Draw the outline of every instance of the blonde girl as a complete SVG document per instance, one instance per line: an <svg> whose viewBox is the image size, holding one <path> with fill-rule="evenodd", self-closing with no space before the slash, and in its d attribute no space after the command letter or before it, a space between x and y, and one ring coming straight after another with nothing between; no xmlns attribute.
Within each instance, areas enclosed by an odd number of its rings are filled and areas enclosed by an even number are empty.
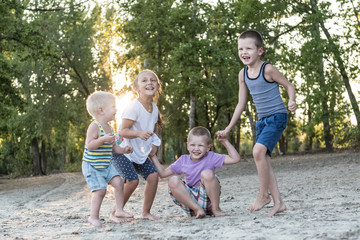
<svg viewBox="0 0 360 240"><path fill-rule="evenodd" d="M152 162L148 158L149 155L155 154L157 149L160 145L161 141L155 133L157 124L159 121L159 111L154 101L161 89L159 80L156 74L150 70L142 70L135 79L133 84L133 88L138 94L138 98L134 100L127 106L122 114L122 124L120 128L120 134L124 139L123 145L131 145L133 148L133 152L129 154L113 154L111 163L123 178L125 182L124 187L124 199L126 203L137 187L139 182L138 173L146 180L144 194L144 199L142 211L142 217L152 220L158 220L158 217L150 213L151 208L156 194L158 183L158 173Z"/></svg>

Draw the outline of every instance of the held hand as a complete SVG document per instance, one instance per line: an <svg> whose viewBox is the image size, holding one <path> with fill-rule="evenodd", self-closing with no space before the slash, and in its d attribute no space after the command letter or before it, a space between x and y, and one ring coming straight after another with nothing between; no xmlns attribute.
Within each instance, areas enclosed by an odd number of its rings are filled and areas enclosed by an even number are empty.
<svg viewBox="0 0 360 240"><path fill-rule="evenodd" d="M147 141L154 133L149 131L140 131L139 136L137 136L143 140Z"/></svg>
<svg viewBox="0 0 360 240"><path fill-rule="evenodd" d="M223 137L227 138L228 132L226 129L224 130L219 130L217 133L217 138L221 137L222 139Z"/></svg>
<svg viewBox="0 0 360 240"><path fill-rule="evenodd" d="M127 153L132 153L133 151L133 149L131 145L127 145L124 149L124 153L129 154Z"/></svg>
<svg viewBox="0 0 360 240"><path fill-rule="evenodd" d="M297 105L295 101L289 101L288 105L288 109L292 112L295 112L297 108Z"/></svg>
<svg viewBox="0 0 360 240"><path fill-rule="evenodd" d="M151 152L149 153L149 157L151 157L155 156L157 151L157 147L153 145L152 148Z"/></svg>
<svg viewBox="0 0 360 240"><path fill-rule="evenodd" d="M217 140L222 143L225 143L223 142L227 141L227 136L223 134L221 134L221 131L218 131L217 134Z"/></svg>
<svg viewBox="0 0 360 240"><path fill-rule="evenodd" d="M113 134L107 133L109 134L106 134L102 137L104 141L104 142L113 143L114 143L115 140L115 136Z"/></svg>

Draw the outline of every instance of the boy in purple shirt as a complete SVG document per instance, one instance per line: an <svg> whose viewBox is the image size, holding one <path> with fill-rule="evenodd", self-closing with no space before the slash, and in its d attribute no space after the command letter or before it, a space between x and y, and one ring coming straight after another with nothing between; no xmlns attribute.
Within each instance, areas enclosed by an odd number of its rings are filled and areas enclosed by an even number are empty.
<svg viewBox="0 0 360 240"><path fill-rule="evenodd" d="M234 164L240 162L240 156L236 150L226 138L218 134L217 139L223 144L229 155L218 154L210 151L212 142L210 132L205 127L195 127L189 132L187 146L189 154L183 155L174 163L165 169L159 162L155 154L151 157L160 177L163 178L176 174L177 175L184 174L185 183L177 176L173 176L168 180L169 192L176 205L178 205L190 216L194 216L197 218L202 218L206 215L212 215L217 217L226 215L220 210L220 184L219 180L215 174L215 168L221 168L223 164Z"/></svg>

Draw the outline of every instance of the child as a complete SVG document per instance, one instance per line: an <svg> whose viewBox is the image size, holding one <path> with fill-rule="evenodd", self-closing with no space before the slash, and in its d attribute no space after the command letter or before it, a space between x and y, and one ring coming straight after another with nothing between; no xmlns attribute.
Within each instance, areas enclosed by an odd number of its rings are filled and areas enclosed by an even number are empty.
<svg viewBox="0 0 360 240"><path fill-rule="evenodd" d="M131 153L133 148L129 147L122 148L114 144L113 128L108 123L114 119L117 111L115 107L115 96L112 94L107 92L97 91L90 95L87 100L87 110L95 119L89 126L87 131L86 142L82 166L82 171L88 185L92 192L90 216L87 221L96 227L103 227L103 224L100 222L99 215L101 204L106 193L107 185L110 184L114 187L115 205L114 210L110 216L110 221L117 223L127 222L133 215L124 211L123 181L117 172L110 164L112 152L119 153Z"/></svg>
<svg viewBox="0 0 360 240"><path fill-rule="evenodd" d="M220 168L225 164L234 164L240 162L240 156L236 150L225 137L218 135L217 139L224 145L229 155L222 155L210 151L211 147L211 136L209 131L203 127L195 127L190 132L188 136L187 148L190 154L186 155L182 155L175 163L171 164L168 168L164 169L157 159L155 155L151 156L161 178L165 178L174 174L184 174L185 179L185 183L177 176L173 176L168 180L169 192L174 202L178 205L190 216L195 216L195 218L202 218L206 215L212 215L217 217L226 215L220 210L220 183L218 178L215 174L215 168Z"/></svg>
<svg viewBox="0 0 360 240"><path fill-rule="evenodd" d="M157 106L152 102L160 90L160 82L156 74L150 70L144 70L138 74L133 83L133 88L138 94L138 98L132 101L126 108L122 114L122 125L120 129L121 136L125 138L124 142L129 142L133 147L134 151L130 154L114 154L111 163L125 180L124 195L126 203L137 187L139 182L138 173L146 180L144 194L144 200L142 212L142 217L151 220L158 220L158 217L150 213L157 189L158 183L158 174L152 163L148 158L149 153L155 154L158 146L160 146L161 141L156 134L154 134L156 124L159 122L159 112Z"/></svg>
<svg viewBox="0 0 360 240"><path fill-rule="evenodd" d="M260 185L260 191L258 196L254 203L248 207L248 210L253 211L259 210L272 201L268 192L269 190L275 204L265 216L272 216L277 213L284 211L286 207L281 198L276 179L270 163L271 152L276 145L286 127L287 119L287 112L280 94L278 84L284 86L288 93L289 97L288 109L294 113L297 107L295 100L295 88L275 67L261 60L261 55L264 54L262 36L256 31L249 30L242 33L238 40L238 53L241 60L246 67L239 72L239 100L229 125L223 131L219 131L221 136L227 136L238 120L246 106L248 91L249 90L256 107L258 118L256 125L257 133L255 144L253 148L253 156L256 164Z"/></svg>

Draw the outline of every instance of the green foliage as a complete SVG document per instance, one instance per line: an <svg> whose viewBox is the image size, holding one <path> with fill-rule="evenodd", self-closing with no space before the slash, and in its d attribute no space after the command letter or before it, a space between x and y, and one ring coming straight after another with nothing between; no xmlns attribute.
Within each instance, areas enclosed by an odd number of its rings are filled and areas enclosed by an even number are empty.
<svg viewBox="0 0 360 240"><path fill-rule="evenodd" d="M213 135L229 123L238 100L238 74L243 66L237 54L237 37L243 30L256 29L263 34L266 54L263 59L277 67L296 88L299 111L295 114L290 114L287 128L280 142L285 151L293 152L328 147L343 148L359 146L359 126L352 125L349 121L351 113L360 119L358 104L349 83L359 83L359 24L356 20L359 4L352 1L344 0L337 11L329 11L333 3L312 1L308 2L281 0L218 1L212 5L204 0L153 0L109 1L100 6L95 4L92 8L86 2L62 1L24 1L8 0L0 3L0 173L15 176L27 174L43 174L53 170L80 171L85 135L90 119L85 107L86 97L95 90L111 90L113 75L124 69L128 78L132 78L142 69L149 68L158 73L164 90L157 101L165 122L162 132L165 159L169 161L186 152L186 139L189 128L190 99L195 99L195 123L208 128ZM256 116L254 105L249 95L248 107L229 137L242 155L251 154ZM220 152L225 151L215 140L214 149ZM285 89L281 88L282 97L287 105L287 94ZM118 95L130 90L128 85L117 91ZM344 22L341 30L334 29L338 22ZM113 48L114 44L118 44L121 48ZM45 155L41 155L41 149L45 149Z"/></svg>
<svg viewBox="0 0 360 240"><path fill-rule="evenodd" d="M16 25L16 29L6 29L0 39L1 53L0 63L4 71L0 73L2 81L1 94L6 100L1 102L1 116L5 116L0 120L2 145L1 156L4 173L16 175L28 174L32 171L36 174L43 174L54 169L64 169L64 160L74 163L81 162L84 143L84 138L89 118L85 106L85 101L88 95L96 89L107 90L111 88L111 79L104 66L103 56L110 53L105 51L94 55L96 29L95 24L99 19L101 12L97 6L89 16L88 9L85 5L69 3L54 3L53 1L29 2L10 1L2 4L2 19L8 21L6 25L1 23L1 28L8 28ZM61 151L66 151L67 156L61 160ZM41 148L45 149L45 155L40 152ZM30 10L23 14L25 8Z"/></svg>

